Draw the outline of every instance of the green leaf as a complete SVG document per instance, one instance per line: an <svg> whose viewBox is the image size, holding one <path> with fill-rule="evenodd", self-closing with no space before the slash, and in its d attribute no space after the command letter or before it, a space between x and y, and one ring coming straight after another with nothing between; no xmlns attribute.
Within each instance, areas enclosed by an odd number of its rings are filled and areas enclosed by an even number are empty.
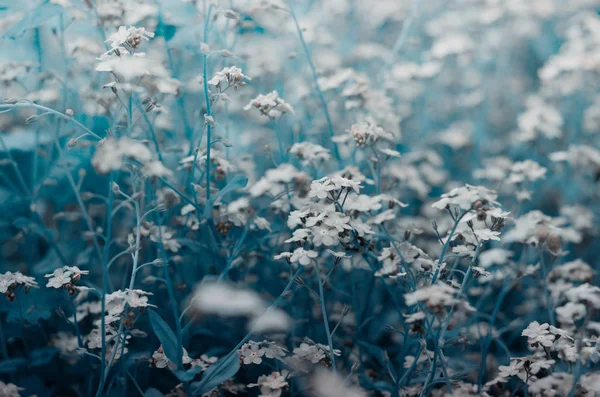
<svg viewBox="0 0 600 397"><path fill-rule="evenodd" d="M163 397L164 395L158 390L154 388L150 388L146 390L144 394L144 397Z"/></svg>
<svg viewBox="0 0 600 397"><path fill-rule="evenodd" d="M215 202L220 198L226 194L239 188L242 188L246 186L248 182L248 177L241 175L236 175L230 180L224 188L212 197L210 199L206 204L203 216L206 218L208 218Z"/></svg>
<svg viewBox="0 0 600 397"><path fill-rule="evenodd" d="M234 352L233 352L219 360L205 371L204 375L200 381L193 384L194 388L193 392L193 396L199 396L211 390L222 383L231 378L237 373L240 367L240 361L238 355Z"/></svg>
<svg viewBox="0 0 600 397"><path fill-rule="evenodd" d="M26 360L21 358L16 358L18 359L9 359L0 361L0 373L10 373L16 371L20 368L26 365L27 361Z"/></svg>
<svg viewBox="0 0 600 397"><path fill-rule="evenodd" d="M182 370L178 370L172 371L177 377L180 381L184 382L188 382L192 380L196 375L202 371L202 367L200 366L195 366L186 371Z"/></svg>
<svg viewBox="0 0 600 397"><path fill-rule="evenodd" d="M149 314L151 324L154 332L161 343L165 354L170 361L177 365L182 358L177 356L178 344L176 336L165 321L154 311L150 311Z"/></svg>

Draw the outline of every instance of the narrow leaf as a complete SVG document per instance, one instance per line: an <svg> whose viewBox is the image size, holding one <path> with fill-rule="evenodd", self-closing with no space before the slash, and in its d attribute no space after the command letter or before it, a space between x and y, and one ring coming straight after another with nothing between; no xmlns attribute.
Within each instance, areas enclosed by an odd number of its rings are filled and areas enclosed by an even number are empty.
<svg viewBox="0 0 600 397"><path fill-rule="evenodd" d="M242 188L246 186L248 182L248 177L241 175L236 175L230 180L224 188L212 197L210 199L206 204L204 211L204 217L208 218L215 202L224 195L237 189Z"/></svg>
<svg viewBox="0 0 600 397"><path fill-rule="evenodd" d="M199 396L211 390L222 383L231 378L237 373L240 367L240 361L238 355L234 352L222 358L206 370L201 380L194 384L195 388L193 392L193 396Z"/></svg>
<svg viewBox="0 0 600 397"><path fill-rule="evenodd" d="M161 343L165 354L171 362L177 365L181 358L177 356L177 340L176 336L165 321L154 311L150 311L149 314L151 324L155 334Z"/></svg>

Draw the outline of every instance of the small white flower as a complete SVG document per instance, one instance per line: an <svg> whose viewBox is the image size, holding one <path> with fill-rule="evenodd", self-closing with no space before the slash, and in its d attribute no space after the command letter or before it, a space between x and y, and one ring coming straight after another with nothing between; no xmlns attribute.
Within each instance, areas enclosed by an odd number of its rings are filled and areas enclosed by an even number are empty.
<svg viewBox="0 0 600 397"><path fill-rule="evenodd" d="M120 26L116 33L112 33L105 42L110 43L111 48L115 49L125 45L133 49L137 49L141 43L142 39L148 41L149 39L154 37L154 33L146 31L144 27L138 28L131 25L128 29L124 26Z"/></svg>
<svg viewBox="0 0 600 397"><path fill-rule="evenodd" d="M293 263L298 263L303 266L307 266L311 264L312 259L318 258L318 252L311 250L306 250L302 248L297 248L290 257L290 261Z"/></svg>
<svg viewBox="0 0 600 397"><path fill-rule="evenodd" d="M329 179L324 181L314 181L311 183L310 190L308 196L312 198L315 197L322 200L328 197L330 192L337 188L332 184Z"/></svg>
<svg viewBox="0 0 600 397"><path fill-rule="evenodd" d="M285 113L294 113L293 108L280 97L276 90L266 95L261 94L244 107L246 111L253 107L259 110L261 114L269 117L273 119L278 119Z"/></svg>

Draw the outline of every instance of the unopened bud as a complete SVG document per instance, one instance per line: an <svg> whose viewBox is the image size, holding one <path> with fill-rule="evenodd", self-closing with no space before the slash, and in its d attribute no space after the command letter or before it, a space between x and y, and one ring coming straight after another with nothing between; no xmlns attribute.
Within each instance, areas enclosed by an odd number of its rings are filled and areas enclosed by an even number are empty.
<svg viewBox="0 0 600 397"><path fill-rule="evenodd" d="M344 305L343 311L342 312L342 316L346 316L349 312L350 311L350 307L348 305Z"/></svg>
<svg viewBox="0 0 600 397"><path fill-rule="evenodd" d="M33 124L37 122L38 122L39 118L40 117L36 115L32 115L27 118L25 122L27 123L25 124Z"/></svg>
<svg viewBox="0 0 600 397"><path fill-rule="evenodd" d="M19 101L18 100L17 98L5 98L4 101L4 103L9 104L15 104Z"/></svg>
<svg viewBox="0 0 600 397"><path fill-rule="evenodd" d="M118 194L120 192L120 188L118 184L114 182L113 181L111 186L113 193Z"/></svg>
<svg viewBox="0 0 600 397"><path fill-rule="evenodd" d="M561 240L560 235L552 233L548 238L547 242L547 246L549 250L553 255L557 255L560 252L561 248Z"/></svg>
<svg viewBox="0 0 600 397"><path fill-rule="evenodd" d="M78 140L77 138L73 138L68 141L67 146L68 149L71 149L77 146L78 142Z"/></svg>
<svg viewBox="0 0 600 397"><path fill-rule="evenodd" d="M227 58L231 58L235 57L235 55L229 51L224 49L222 50L220 50L219 53L220 55Z"/></svg>
<svg viewBox="0 0 600 397"><path fill-rule="evenodd" d="M72 117L74 115L74 111L70 108L68 108L67 110L66 108L65 114L70 117Z"/></svg>
<svg viewBox="0 0 600 397"><path fill-rule="evenodd" d="M205 114L204 116L205 122L205 124L210 125L208 126L215 127L216 125L216 123L213 117Z"/></svg>
<svg viewBox="0 0 600 397"><path fill-rule="evenodd" d="M223 11L223 15L227 18L232 19L239 19L239 14L233 11L233 10L228 9Z"/></svg>

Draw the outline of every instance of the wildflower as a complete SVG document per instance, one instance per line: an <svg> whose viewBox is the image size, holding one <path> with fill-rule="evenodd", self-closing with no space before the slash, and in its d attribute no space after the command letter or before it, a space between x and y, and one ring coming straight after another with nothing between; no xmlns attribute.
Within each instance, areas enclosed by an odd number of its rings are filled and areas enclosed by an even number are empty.
<svg viewBox="0 0 600 397"><path fill-rule="evenodd" d="M316 364L325 360L329 358L328 356L330 352L329 346L327 346L320 344L308 340L305 342L301 343L299 347L294 348L293 352L294 356L311 362L311 363ZM335 356L339 356L341 354L341 350L335 349L334 348L333 353Z"/></svg>
<svg viewBox="0 0 600 397"><path fill-rule="evenodd" d="M369 118L362 122L354 124L350 127L349 133L358 147L362 147L372 145L383 139L390 140L394 139L393 135L387 133L371 119Z"/></svg>
<svg viewBox="0 0 600 397"><path fill-rule="evenodd" d="M56 288L58 289L64 287L62 286L71 282L70 272L66 271L61 268L55 270L52 274L45 275L45 277L49 278L47 285L47 287L52 288Z"/></svg>
<svg viewBox="0 0 600 397"><path fill-rule="evenodd" d="M578 302L583 303L592 307L597 310L600 309L600 287L594 286L586 283L579 286L569 289L565 294L567 298L570 302Z"/></svg>
<svg viewBox="0 0 600 397"><path fill-rule="evenodd" d="M337 188L332 184L329 179L321 181L313 181L310 188L309 197L316 197L319 199L323 200L327 198L330 192L331 192Z"/></svg>
<svg viewBox="0 0 600 397"><path fill-rule="evenodd" d="M496 204L497 193L481 186L464 185L466 186L452 189L449 193L442 194L441 199L433 204L433 208L444 209L451 205L455 205L464 210L469 210L474 206L480 207L484 204Z"/></svg>
<svg viewBox="0 0 600 397"><path fill-rule="evenodd" d="M288 315L283 310L275 308L276 309L269 310L258 316L253 317L248 324L248 329L257 333L276 332L287 331L291 325L291 321Z"/></svg>
<svg viewBox="0 0 600 397"><path fill-rule="evenodd" d="M297 242L297 243L305 241L310 235L310 229L298 229L293 232L293 236L289 239L285 240L286 243Z"/></svg>
<svg viewBox="0 0 600 397"><path fill-rule="evenodd" d="M21 396L20 392L26 389L17 386L11 383L5 383L1 381L0 382L0 396L5 397L19 397Z"/></svg>
<svg viewBox="0 0 600 397"><path fill-rule="evenodd" d="M263 341L262 344L263 349L265 352L265 357L272 359L279 359L279 360L285 356L287 351L278 345L274 342L268 341Z"/></svg>
<svg viewBox="0 0 600 397"><path fill-rule="evenodd" d="M518 117L519 135L518 133L517 138L522 141L532 141L541 136L551 139L561 138L562 134L561 128L564 122L559 110L547 103L541 98L537 96L531 96L526 100L527 110Z"/></svg>
<svg viewBox="0 0 600 397"><path fill-rule="evenodd" d="M121 169L124 164L124 158L132 159L144 163L150 162L153 156L150 150L143 144L129 138L113 139L115 138L108 138L101 142L92 159L92 164L98 173L106 174L112 171Z"/></svg>
<svg viewBox="0 0 600 397"><path fill-rule="evenodd" d="M226 89L232 86L236 91L239 87L243 87L247 84L244 80L250 81L252 79L247 76L243 74L241 69L237 67L233 66L231 67L226 67L215 75L208 83L222 90L223 88L223 83L227 83Z"/></svg>
<svg viewBox="0 0 600 397"><path fill-rule="evenodd" d="M162 344L152 355L151 360L150 359L151 364L157 368L164 368L168 367L172 370L177 370L177 364L170 361L164 352ZM189 356L187 351L184 347L182 350L182 364L185 366L191 364L193 360Z"/></svg>
<svg viewBox="0 0 600 397"><path fill-rule="evenodd" d="M298 143L294 143L289 150L290 153L295 155L300 161L301 159L303 165L308 166L316 166L331 159L330 151L322 146L308 142L302 142Z"/></svg>
<svg viewBox="0 0 600 397"><path fill-rule="evenodd" d="M248 384L248 387L259 387L260 389L261 396L268 397L280 397L283 389L287 388L288 384L286 380L288 375L288 371L284 370L281 372L273 372L269 375L263 375L259 377L257 383L253 384Z"/></svg>
<svg viewBox="0 0 600 397"><path fill-rule="evenodd" d="M501 233L497 231L493 231L489 229L478 229L474 231L475 235L480 239L478 240L484 241L493 240L500 241L500 238L497 236Z"/></svg>
<svg viewBox="0 0 600 397"><path fill-rule="evenodd" d="M137 49L140 45L143 40L150 41L148 40L154 37L154 33L146 31L144 27L138 28L131 25L128 29L124 26L120 26L118 30L107 38L106 42L110 44L110 45L113 50L123 46L133 49Z"/></svg>
<svg viewBox="0 0 600 397"><path fill-rule="evenodd" d="M445 306L452 306L459 302L455 297L456 291L454 288L446 284L438 283L433 285L419 289L417 291L404 294L404 297L407 305L411 306L420 302L424 304L435 312L440 313Z"/></svg>
<svg viewBox="0 0 600 397"><path fill-rule="evenodd" d="M292 107L280 97L276 90L270 93L265 95L260 95L254 99L247 105L244 108L246 111L253 107L259 110L261 114L273 119L277 119L287 112L294 114L294 111Z"/></svg>
<svg viewBox="0 0 600 397"><path fill-rule="evenodd" d="M57 348L60 353L61 357L65 358L70 364L75 364L79 359L79 341L76 335L70 333L64 332L59 332L52 336L51 345Z"/></svg>
<svg viewBox="0 0 600 397"><path fill-rule="evenodd" d="M0 293L4 294L8 300L12 302L16 299L15 291L19 288L23 288L26 293L32 288L37 287L37 283L33 277L24 276L21 272L17 272L13 273L10 271L0 275Z"/></svg>
<svg viewBox="0 0 600 397"><path fill-rule="evenodd" d="M259 297L257 293L251 290L241 289L229 284L221 283L205 283L199 285L194 292L191 303L194 309L200 313L216 315L227 317L261 315L265 307L263 300Z"/></svg>
<svg viewBox="0 0 600 397"><path fill-rule="evenodd" d="M576 321L580 320L586 316L587 312L586 306L582 303L567 302L565 305L556 308L556 312L558 321L562 324L570 325L574 325Z"/></svg>
<svg viewBox="0 0 600 397"><path fill-rule="evenodd" d="M528 343L533 347L537 347L540 345L544 347L548 347L552 346L555 341L562 336L570 338L565 332L561 330L546 323L540 325L537 321L532 321L529 325L522 333L522 336L528 336Z"/></svg>
<svg viewBox="0 0 600 397"><path fill-rule="evenodd" d="M332 372L320 369L310 378L310 384L316 395L332 397L366 397L368 393L356 386L351 385L351 383L346 381L342 378Z"/></svg>
<svg viewBox="0 0 600 397"><path fill-rule="evenodd" d="M243 345L239 351L238 349L238 353L243 359L243 363L247 365L252 364L262 364L262 358L265 354L265 350L261 348L260 344L256 342L251 341Z"/></svg>
<svg viewBox="0 0 600 397"><path fill-rule="evenodd" d="M329 246L327 247L333 246L339 243L338 233L339 233L337 229L325 227L315 227L312 229L313 239L313 243L318 247L322 245Z"/></svg>
<svg viewBox="0 0 600 397"><path fill-rule="evenodd" d="M75 266L71 267L67 266L63 266L65 267L55 269L53 273L44 275L46 276L43 277L48 278L47 287L50 288L60 289L63 288L67 289L71 295L75 294L79 290L82 288L74 285L81 279L81 275L85 275L89 274L89 271L83 271Z"/></svg>
<svg viewBox="0 0 600 397"><path fill-rule="evenodd" d="M298 263L303 266L306 266L310 265L312 260L318 257L318 252L311 250L306 250L302 248L296 248L290 258L291 263Z"/></svg>

